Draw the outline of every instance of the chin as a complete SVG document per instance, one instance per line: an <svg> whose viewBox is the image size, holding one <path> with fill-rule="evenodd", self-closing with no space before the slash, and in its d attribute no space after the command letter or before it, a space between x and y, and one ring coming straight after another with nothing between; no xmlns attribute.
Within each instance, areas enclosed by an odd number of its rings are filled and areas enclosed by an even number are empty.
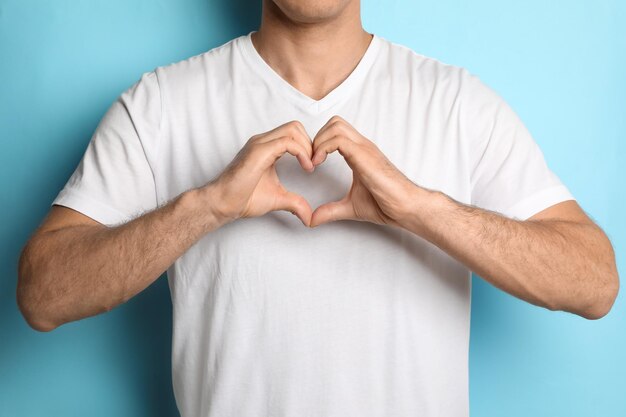
<svg viewBox="0 0 626 417"><path fill-rule="evenodd" d="M300 23L316 23L322 21L331 19L339 15L352 0L269 0L277 6L286 17L295 22Z"/></svg>

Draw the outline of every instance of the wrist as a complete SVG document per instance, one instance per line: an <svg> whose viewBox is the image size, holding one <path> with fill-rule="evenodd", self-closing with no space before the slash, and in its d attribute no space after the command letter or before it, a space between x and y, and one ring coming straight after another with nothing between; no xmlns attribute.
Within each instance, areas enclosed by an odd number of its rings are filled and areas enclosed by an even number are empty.
<svg viewBox="0 0 626 417"><path fill-rule="evenodd" d="M430 226L434 223L433 220L445 207L446 195L439 191L429 189L415 185L407 195L406 203L398 220L401 227L410 231L422 237L426 237Z"/></svg>
<svg viewBox="0 0 626 417"><path fill-rule="evenodd" d="M181 194L180 205L186 213L198 221L203 233L207 233L222 226L231 220L220 207L220 202L216 188L214 184L211 183L201 187L191 189Z"/></svg>

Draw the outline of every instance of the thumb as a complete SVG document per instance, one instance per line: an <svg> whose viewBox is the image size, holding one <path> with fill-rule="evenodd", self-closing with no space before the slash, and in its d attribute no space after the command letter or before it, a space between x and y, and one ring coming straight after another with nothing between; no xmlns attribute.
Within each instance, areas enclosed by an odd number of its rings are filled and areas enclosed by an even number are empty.
<svg viewBox="0 0 626 417"><path fill-rule="evenodd" d="M312 215L310 227L314 227L326 223L339 220L347 220L356 218L352 204L348 198L343 199L338 201L326 203L316 208Z"/></svg>
<svg viewBox="0 0 626 417"><path fill-rule="evenodd" d="M289 191L285 191L277 195L276 200L276 205L275 210L284 210L289 211L296 215L302 222L305 226L309 227L312 213L312 209L306 200L301 196L295 193Z"/></svg>

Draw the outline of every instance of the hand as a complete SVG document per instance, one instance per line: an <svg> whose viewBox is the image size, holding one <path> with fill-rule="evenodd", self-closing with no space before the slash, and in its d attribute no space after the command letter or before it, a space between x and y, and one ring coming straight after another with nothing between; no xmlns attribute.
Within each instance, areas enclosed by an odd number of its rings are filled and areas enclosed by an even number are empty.
<svg viewBox="0 0 626 417"><path fill-rule="evenodd" d="M378 148L375 144L366 138L340 116L333 116L318 132L313 141L313 153L312 162L315 167L324 162L328 154L338 150L353 171L353 182L347 195L341 200L324 204L316 208L312 215L310 227L337 220L345 219L367 221L383 225L401 226L399 221L406 213L407 194L417 186L392 164Z"/></svg>
<svg viewBox="0 0 626 417"><path fill-rule="evenodd" d="M288 153L296 157L303 169L309 172L313 171L311 141L302 124L297 121L291 121L267 132L252 136L220 175L209 184L216 188L216 210L224 223L240 218L261 216L273 210L285 210L297 215L304 225L309 226L312 210L307 201L301 196L286 190L280 182L275 169L275 163L283 154Z"/></svg>

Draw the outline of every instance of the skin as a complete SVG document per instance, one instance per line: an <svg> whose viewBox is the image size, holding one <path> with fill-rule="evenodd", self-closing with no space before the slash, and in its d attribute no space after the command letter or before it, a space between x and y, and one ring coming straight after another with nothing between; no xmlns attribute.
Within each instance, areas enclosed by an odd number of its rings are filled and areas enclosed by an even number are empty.
<svg viewBox="0 0 626 417"><path fill-rule="evenodd" d="M314 227L327 222L350 219L404 228L436 245L495 286L525 301L553 310L568 311L589 319L599 319L609 312L618 293L619 283L613 248L606 234L589 218L574 200L565 201L552 206L523 221L511 219L494 212L463 204L438 191L426 189L412 182L389 161L375 145L339 116L334 116L320 129L313 142L313 162L316 166L323 163L329 153L338 151L353 171L353 183L347 195L341 200L324 204L313 211L310 226Z"/></svg>
<svg viewBox="0 0 626 417"><path fill-rule="evenodd" d="M251 137L221 174L202 187L190 189L163 206L119 226L107 227L76 211L55 205L24 247L19 261L17 298L19 307L30 326L39 331L49 331L65 323L105 312L128 300L154 282L171 264L204 235L240 218L260 216L276 209L293 212L306 227L318 227L329 222L341 220L365 221L385 226L403 228L433 243L497 287L523 300L553 310L567 311L589 319L598 319L609 312L618 293L619 283L613 248L605 233L588 217L575 201L566 201L548 208L523 221L509 219L497 213L460 203L440 192L420 187L400 172L372 142L339 116L332 116L312 140L299 121L292 121ZM261 26L252 41L265 60L293 86L314 99L322 98L346 78L359 61L372 37L361 28L359 2L355 0L331 1L265 0ZM304 198L285 189L280 183L274 167L275 161L286 153L297 159L304 170L311 171L333 152L339 152L353 171L353 184L345 198L312 209Z"/></svg>

